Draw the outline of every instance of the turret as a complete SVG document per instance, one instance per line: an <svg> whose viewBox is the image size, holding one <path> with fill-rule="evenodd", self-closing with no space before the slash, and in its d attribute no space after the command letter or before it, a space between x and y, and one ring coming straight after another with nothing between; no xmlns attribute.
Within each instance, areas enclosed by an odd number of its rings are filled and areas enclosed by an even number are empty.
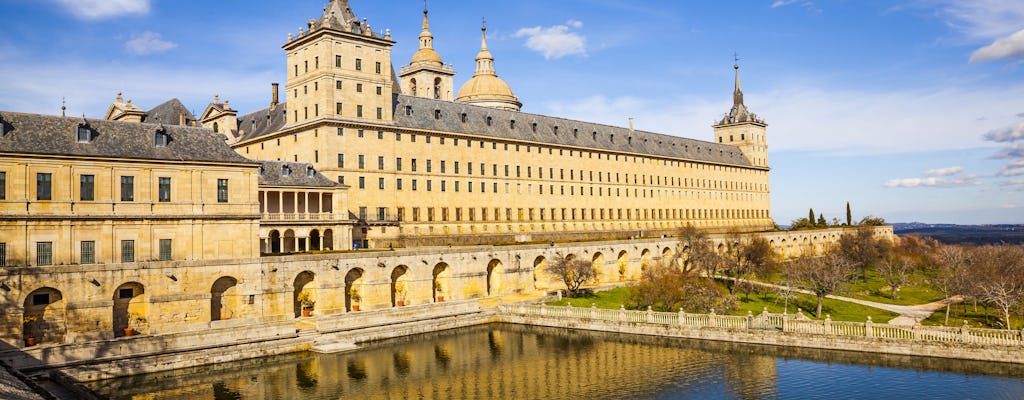
<svg viewBox="0 0 1024 400"><path fill-rule="evenodd" d="M445 65L440 56L433 48L433 36L429 30L428 11L425 6L423 13L423 21L422 30L419 39L419 49L413 56L409 65L402 67L399 76L403 85L402 93L409 95L448 101L452 101L454 88L453 79L455 72L451 65Z"/></svg>
<svg viewBox="0 0 1024 400"><path fill-rule="evenodd" d="M734 103L729 113L713 125L715 136L715 142L737 146L750 161L754 165L760 167L768 167L768 157L766 135L767 124L755 114L750 112L744 103L744 97L741 89L739 73L739 65L735 64L735 86L733 96Z"/></svg>

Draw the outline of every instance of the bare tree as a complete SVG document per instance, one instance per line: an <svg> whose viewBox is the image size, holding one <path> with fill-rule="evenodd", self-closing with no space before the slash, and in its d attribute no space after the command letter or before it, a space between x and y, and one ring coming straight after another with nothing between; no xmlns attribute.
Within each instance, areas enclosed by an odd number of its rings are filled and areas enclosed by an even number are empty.
<svg viewBox="0 0 1024 400"><path fill-rule="evenodd" d="M595 279L596 273L591 262L582 260L573 255L564 256L560 254L556 254L548 264L546 272L550 275L561 280L565 285L568 292L572 295L577 294L582 285Z"/></svg>
<svg viewBox="0 0 1024 400"><path fill-rule="evenodd" d="M935 261L932 273L932 283L934 287L940 291L947 300L944 325L948 325L950 312L952 302L948 300L955 296L963 294L965 285L967 265L970 263L969 252L965 251L963 247L954 245L944 245L937 248L935 252Z"/></svg>
<svg viewBox="0 0 1024 400"><path fill-rule="evenodd" d="M817 302L816 317L821 319L823 300L826 296L836 291L851 279L855 272L851 262L834 251L830 249L824 256L816 258L802 256L793 262L792 266L794 275L802 288L809 290L817 296Z"/></svg>
<svg viewBox="0 0 1024 400"><path fill-rule="evenodd" d="M664 311L708 312L712 310L719 312L729 312L735 309L737 305L734 296L726 295L717 290L716 286L712 279L699 276L696 270L682 270L670 264L664 262L648 268L643 273L640 283L633 287L628 297L629 304L634 307L641 308L650 307L655 310Z"/></svg>
<svg viewBox="0 0 1024 400"><path fill-rule="evenodd" d="M862 280L867 282L867 271L874 265L882 260L886 259L891 251L892 243L888 240L875 238L873 229L869 228L859 228L853 234L848 233L841 236L838 245L839 254L852 263L854 267L860 270Z"/></svg>
<svg viewBox="0 0 1024 400"><path fill-rule="evenodd" d="M1020 246L986 246L975 249L973 258L974 262L971 271L982 301L992 305L1002 312L1004 329L1011 329L1011 309L1018 307L1024 300L1024 264L1022 260L1024 252Z"/></svg>
<svg viewBox="0 0 1024 400"><path fill-rule="evenodd" d="M729 277L733 278L729 284L730 294L735 295L737 285L746 286L741 282L755 276L759 277L766 276L773 268L775 259L774 251L767 240L761 237L743 236L737 233L731 233L727 239L726 254L722 258L724 271Z"/></svg>
<svg viewBox="0 0 1024 400"><path fill-rule="evenodd" d="M880 263L877 269L879 274L890 286L890 298L894 300L897 299L897 293L903 285L908 283L910 274L914 270L914 266L906 257L892 257Z"/></svg>
<svg viewBox="0 0 1024 400"><path fill-rule="evenodd" d="M690 225L688 225L679 231L678 249L673 256L672 262L682 266L683 269L688 271L693 270L702 271L706 272L708 276L714 276L720 263L719 258L712 247L712 243L706 233Z"/></svg>

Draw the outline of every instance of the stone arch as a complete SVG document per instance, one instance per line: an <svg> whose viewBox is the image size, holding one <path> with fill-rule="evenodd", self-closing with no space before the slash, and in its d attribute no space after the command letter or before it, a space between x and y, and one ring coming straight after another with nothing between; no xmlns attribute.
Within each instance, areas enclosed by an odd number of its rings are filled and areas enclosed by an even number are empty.
<svg viewBox="0 0 1024 400"><path fill-rule="evenodd" d="M323 233L323 239L322 237L323 245L323 250L328 251L332 250L336 247L334 246L333 229L325 229Z"/></svg>
<svg viewBox="0 0 1024 400"><path fill-rule="evenodd" d="M502 281L504 270L502 262L497 259L492 259L489 263L487 269L487 283L486 292L487 296L493 296L502 294Z"/></svg>
<svg viewBox="0 0 1024 400"><path fill-rule="evenodd" d="M50 287L44 287L34 290L24 299L22 334L27 346L31 340L37 343L64 343L66 331L66 304L60 291Z"/></svg>
<svg viewBox="0 0 1024 400"><path fill-rule="evenodd" d="M718 243L720 244L716 247L716 251L718 255L722 255L725 254L727 249L724 243Z"/></svg>
<svg viewBox="0 0 1024 400"><path fill-rule="evenodd" d="M533 271L534 285L535 289L542 289L546 287L545 283L546 281L544 274L547 267L547 259L543 256L539 256L534 259L533 266Z"/></svg>
<svg viewBox="0 0 1024 400"><path fill-rule="evenodd" d="M616 261L617 272L619 273L619 277L620 281L625 281L628 277L630 272L628 262L628 251L623 250L618 253Z"/></svg>
<svg viewBox="0 0 1024 400"><path fill-rule="evenodd" d="M779 254L782 259L786 259L788 256L787 241L786 239L782 239L780 243Z"/></svg>
<svg viewBox="0 0 1024 400"><path fill-rule="evenodd" d="M442 82L441 78L435 78L434 82L433 91L432 95L435 100L437 100L441 99L442 94L442 90L441 85Z"/></svg>
<svg viewBox="0 0 1024 400"><path fill-rule="evenodd" d="M812 245L810 240L808 237L804 236L802 240L801 250L801 254L804 255L810 255L812 252Z"/></svg>
<svg viewBox="0 0 1024 400"><path fill-rule="evenodd" d="M409 82L410 83L410 87L411 95L414 96L418 96L417 90L418 90L417 80L415 78L411 78Z"/></svg>
<svg viewBox="0 0 1024 400"><path fill-rule="evenodd" d="M450 270L448 263L440 262L433 267L432 278L432 297L435 302L441 302L445 300L445 293L451 293L451 289L449 286L451 282L449 278Z"/></svg>
<svg viewBox="0 0 1024 400"><path fill-rule="evenodd" d="M113 329L115 338L132 334L131 331L139 333L145 333L145 328L148 324L147 317L147 305L145 289L142 284L135 282L129 282L119 286L113 293L112 320Z"/></svg>
<svg viewBox="0 0 1024 400"><path fill-rule="evenodd" d="M296 251L296 245L295 236L296 238L295 232L291 229L289 229L284 232L283 237L283 242L281 247L283 253L292 253Z"/></svg>
<svg viewBox="0 0 1024 400"><path fill-rule="evenodd" d="M309 234L309 250L314 251L321 250L321 239L320 232L316 229L312 229Z"/></svg>
<svg viewBox="0 0 1024 400"><path fill-rule="evenodd" d="M318 299L316 276L313 272L307 271L303 271L297 275L293 282L293 307L295 318L302 316L303 305L300 297L308 297L313 304L309 307L313 307Z"/></svg>
<svg viewBox="0 0 1024 400"><path fill-rule="evenodd" d="M358 311L358 307L364 298L365 294L362 285L365 272L362 268L352 268L346 273L344 286L345 292L344 296L346 311Z"/></svg>
<svg viewBox="0 0 1024 400"><path fill-rule="evenodd" d="M281 253L282 248L281 245L281 233L277 230L271 230L268 236L269 243L268 247L269 253L274 254Z"/></svg>
<svg viewBox="0 0 1024 400"><path fill-rule="evenodd" d="M238 280L230 276L225 276L217 279L211 287L210 314L211 321L224 320L234 318L239 315L241 302L237 286Z"/></svg>
<svg viewBox="0 0 1024 400"><path fill-rule="evenodd" d="M606 271L605 258L602 252L595 252L591 259L592 267L596 273L597 278L598 282L611 281L613 280L613 272Z"/></svg>
<svg viewBox="0 0 1024 400"><path fill-rule="evenodd" d="M641 252L640 263L641 271L646 271L647 267L651 265L651 251L645 248Z"/></svg>
<svg viewBox="0 0 1024 400"><path fill-rule="evenodd" d="M391 303L393 307L407 304L407 298L409 290L409 268L404 265L399 265L392 270L390 283Z"/></svg>
<svg viewBox="0 0 1024 400"><path fill-rule="evenodd" d="M664 260L668 259L672 257L673 253L672 249L670 247L666 247L662 249L661 256L663 260Z"/></svg>

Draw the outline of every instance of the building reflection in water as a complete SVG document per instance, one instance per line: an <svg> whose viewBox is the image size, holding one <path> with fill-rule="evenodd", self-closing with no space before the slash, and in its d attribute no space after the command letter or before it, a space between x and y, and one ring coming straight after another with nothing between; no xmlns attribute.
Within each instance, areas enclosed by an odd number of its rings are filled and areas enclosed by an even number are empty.
<svg viewBox="0 0 1024 400"><path fill-rule="evenodd" d="M509 325L490 325L390 340L366 345L358 352L330 355L303 353L94 383L90 386L114 399L329 399L348 398L371 399L517 399L566 398L589 399L652 397L660 393L695 394L701 397L756 399L779 397L777 367L785 357L793 357L907 368L928 367L928 359L789 349L748 345L647 337ZM1014 371L998 370L996 374L1008 373L1020 376L1020 368L978 363L940 363L935 366L955 364L967 369L1010 368Z"/></svg>

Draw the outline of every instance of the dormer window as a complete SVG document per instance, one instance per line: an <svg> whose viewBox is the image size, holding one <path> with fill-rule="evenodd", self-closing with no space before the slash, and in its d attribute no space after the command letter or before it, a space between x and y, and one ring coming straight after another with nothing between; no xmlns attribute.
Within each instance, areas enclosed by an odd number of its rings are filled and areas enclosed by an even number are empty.
<svg viewBox="0 0 1024 400"><path fill-rule="evenodd" d="M6 136L7 132L6 126L6 122L1 116L0 118L0 138L2 138Z"/></svg>
<svg viewBox="0 0 1024 400"><path fill-rule="evenodd" d="M262 177L264 173L264 167L262 166L261 165L258 169L258 176Z"/></svg>
<svg viewBox="0 0 1024 400"><path fill-rule="evenodd" d="M537 123L533 123L532 122L531 127L532 132L536 133L537 131Z"/></svg>
<svg viewBox="0 0 1024 400"><path fill-rule="evenodd" d="M461 121L462 123L466 123L468 121L468 117L466 113L461 113Z"/></svg>
<svg viewBox="0 0 1024 400"><path fill-rule="evenodd" d="M291 170L289 166L285 165L282 168L282 177L286 177L290 176Z"/></svg>
<svg viewBox="0 0 1024 400"><path fill-rule="evenodd" d="M306 170L306 176L310 178L314 177L316 171L315 170L312 166L308 166Z"/></svg>
<svg viewBox="0 0 1024 400"><path fill-rule="evenodd" d="M155 132L154 137L154 145L157 147L167 147L170 140L170 136L166 132L166 131L161 129Z"/></svg>
<svg viewBox="0 0 1024 400"><path fill-rule="evenodd" d="M407 116L411 116L413 113L413 111L412 106L406 106L405 108L405 112Z"/></svg>
<svg viewBox="0 0 1024 400"><path fill-rule="evenodd" d="M79 125L76 130L76 141L79 143L90 143L92 139L92 130L88 126L84 125Z"/></svg>
<svg viewBox="0 0 1024 400"><path fill-rule="evenodd" d="M592 139L596 141L597 139L597 132L595 131L593 132L592 133Z"/></svg>
<svg viewBox="0 0 1024 400"><path fill-rule="evenodd" d="M514 130L516 125L516 121L514 120L510 120L510 129Z"/></svg>
<svg viewBox="0 0 1024 400"><path fill-rule="evenodd" d="M554 135L558 135L558 133L559 127L557 126L553 126L553 133Z"/></svg>
<svg viewBox="0 0 1024 400"><path fill-rule="evenodd" d="M435 120L439 120L441 117L441 110L437 109L435 109L434 116Z"/></svg>
<svg viewBox="0 0 1024 400"><path fill-rule="evenodd" d="M485 121L487 126L491 126L492 124L492 117L488 116Z"/></svg>

